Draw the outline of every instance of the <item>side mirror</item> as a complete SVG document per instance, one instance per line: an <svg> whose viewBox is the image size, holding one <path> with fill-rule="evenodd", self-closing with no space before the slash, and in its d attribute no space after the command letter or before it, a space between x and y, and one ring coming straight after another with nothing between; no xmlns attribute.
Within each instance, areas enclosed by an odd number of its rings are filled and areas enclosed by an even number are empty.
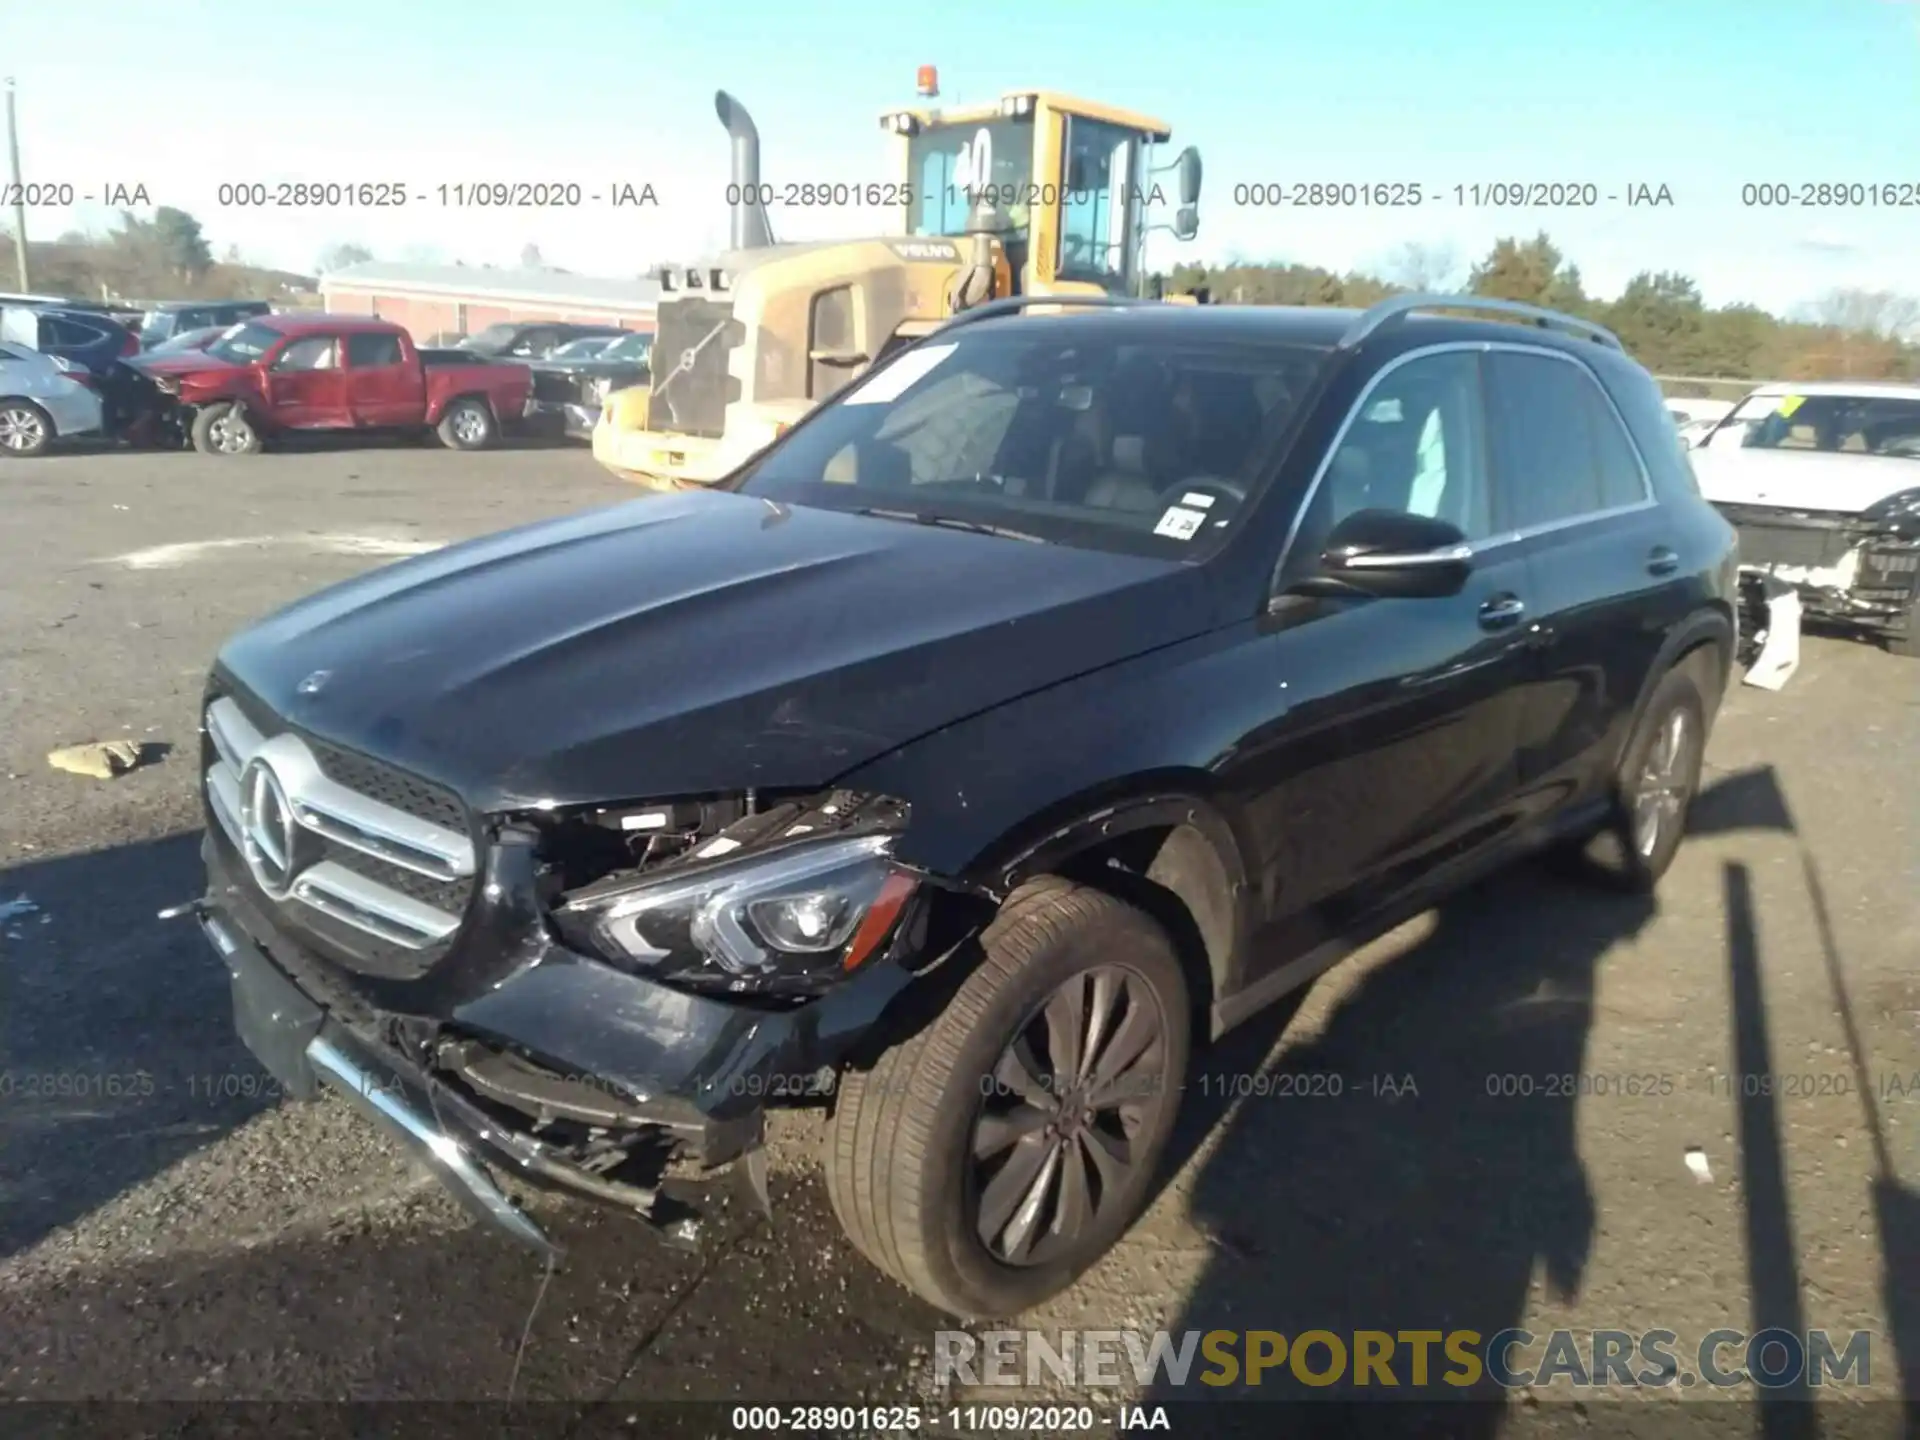
<svg viewBox="0 0 1920 1440"><path fill-rule="evenodd" d="M1177 174L1179 202L1182 207L1197 207L1201 191L1203 172L1200 153L1196 147L1189 146L1180 153L1175 162Z"/></svg>
<svg viewBox="0 0 1920 1440"><path fill-rule="evenodd" d="M1340 521L1326 541L1317 574L1296 587L1305 593L1361 593L1390 598L1434 598L1458 594L1472 570L1472 554L1462 530L1447 521L1390 510L1360 510Z"/></svg>
<svg viewBox="0 0 1920 1440"><path fill-rule="evenodd" d="M1193 240L1197 235L1199 227L1197 209L1189 204L1177 210L1172 227L1173 233L1178 240L1183 242Z"/></svg>

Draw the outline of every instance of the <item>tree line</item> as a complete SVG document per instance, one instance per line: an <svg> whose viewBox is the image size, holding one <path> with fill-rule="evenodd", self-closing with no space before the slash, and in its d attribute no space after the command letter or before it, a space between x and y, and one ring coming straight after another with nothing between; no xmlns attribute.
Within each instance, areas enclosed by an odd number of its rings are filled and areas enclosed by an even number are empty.
<svg viewBox="0 0 1920 1440"><path fill-rule="evenodd" d="M102 235L70 231L51 241L28 241L29 281L32 291L89 300L160 301L182 299L272 298L310 288L310 277L248 265L234 246L217 259L199 221L187 211L159 205L148 218L123 209L114 227ZM0 231L0 273L11 287L13 247L11 232Z"/></svg>
<svg viewBox="0 0 1920 1440"><path fill-rule="evenodd" d="M1446 248L1409 244L1378 274L1285 263L1240 263L1178 266L1166 279L1172 294L1203 290L1220 302L1365 307L1392 294L1413 291L1470 293L1543 305L1597 321L1616 332L1632 354L1656 374L1747 379L1920 379L1920 300L1893 292L1835 289L1811 304L1802 318L1782 318L1752 305L1706 306L1694 279L1672 271L1643 271L1612 301L1587 295L1578 269L1543 232L1530 239L1504 238L1470 267ZM196 217L163 205L146 218L122 210L117 227L103 235L68 234L29 246L30 280L34 290L90 299L274 298L310 288L309 277L247 265L232 246L217 261ZM373 258L363 246L335 245L322 255L318 269L329 270ZM537 248L529 244L520 259L528 267L542 264ZM0 233L2 263L12 243Z"/></svg>
<svg viewBox="0 0 1920 1440"><path fill-rule="evenodd" d="M1365 307L1391 295L1410 292L1465 293L1542 305L1595 321L1614 331L1634 357L1656 374L1757 380L1920 379L1920 301L1889 291L1833 289L1808 306L1804 318L1788 319L1744 303L1708 308L1694 279L1674 271L1642 271L1611 301L1587 295L1580 273L1543 232L1531 239L1503 238L1478 262L1465 267L1451 250L1415 244L1402 247L1382 275L1296 264L1183 265L1167 275L1167 293L1206 292L1213 302Z"/></svg>

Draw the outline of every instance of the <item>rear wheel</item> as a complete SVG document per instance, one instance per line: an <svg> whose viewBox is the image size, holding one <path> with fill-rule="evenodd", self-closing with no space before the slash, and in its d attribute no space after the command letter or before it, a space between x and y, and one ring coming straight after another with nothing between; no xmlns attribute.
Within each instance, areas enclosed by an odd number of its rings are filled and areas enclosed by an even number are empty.
<svg viewBox="0 0 1920 1440"><path fill-rule="evenodd" d="M466 396L451 403L436 427L439 438L449 448L471 451L486 448L497 439L498 428L493 413L484 401Z"/></svg>
<svg viewBox="0 0 1920 1440"><path fill-rule="evenodd" d="M243 406L228 402L218 402L204 407L196 414L191 430L191 437L194 448L202 453L228 455L251 454L258 453L262 447L261 437Z"/></svg>
<svg viewBox="0 0 1920 1440"><path fill-rule="evenodd" d="M929 1027L885 1053L871 1071L849 1071L838 1093L826 1167L833 1206L854 1245L874 1264L936 1306L963 1317L1013 1316L1068 1287L1112 1246L1143 1207L1172 1129L1188 1054L1189 1002L1181 967L1164 932L1148 916L1101 892L1046 878L1017 891L982 937L985 958Z"/></svg>
<svg viewBox="0 0 1920 1440"><path fill-rule="evenodd" d="M0 455L26 457L39 455L47 449L54 436L54 425L47 413L33 402L22 399L0 400Z"/></svg>
<svg viewBox="0 0 1920 1440"><path fill-rule="evenodd" d="M1619 888L1642 893L1651 891L1670 866L1684 835L1688 808L1698 788L1706 737L1706 709L1692 665L1681 665L1668 672L1657 685L1641 717L1615 777L1611 811L1605 825L1572 854L1579 868Z"/></svg>

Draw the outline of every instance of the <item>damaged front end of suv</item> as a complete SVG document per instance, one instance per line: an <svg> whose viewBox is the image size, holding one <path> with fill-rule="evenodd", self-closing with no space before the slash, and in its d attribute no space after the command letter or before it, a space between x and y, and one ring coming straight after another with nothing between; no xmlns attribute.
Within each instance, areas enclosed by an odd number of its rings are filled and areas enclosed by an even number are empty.
<svg viewBox="0 0 1920 1440"><path fill-rule="evenodd" d="M761 1205L767 1204L762 1127L769 1107L826 1103L843 1059L914 977L970 931L964 894L893 858L908 812L904 803L841 789L468 813L454 794L280 723L239 687L221 680L208 698L203 749L210 890L192 909L232 974L237 1028L257 1057L295 1097L337 1089L403 1141L473 1213L514 1239L548 1253L554 1244L513 1197L513 1182L571 1192L643 1217L675 1241L697 1242L701 1215L667 1180L739 1161Z"/></svg>

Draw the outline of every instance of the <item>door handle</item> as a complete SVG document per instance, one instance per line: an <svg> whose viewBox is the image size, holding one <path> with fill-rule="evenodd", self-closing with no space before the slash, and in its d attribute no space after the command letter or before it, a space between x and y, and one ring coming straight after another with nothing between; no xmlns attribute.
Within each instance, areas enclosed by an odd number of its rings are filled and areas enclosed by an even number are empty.
<svg viewBox="0 0 1920 1440"><path fill-rule="evenodd" d="M1478 610L1478 622L1483 629L1494 630L1505 629L1517 623L1525 615L1525 605L1517 596L1503 593L1488 600Z"/></svg>
<svg viewBox="0 0 1920 1440"><path fill-rule="evenodd" d="M1679 568L1680 558L1675 551L1665 545L1656 547L1648 554L1647 569L1650 574L1656 576L1665 576L1673 573Z"/></svg>

